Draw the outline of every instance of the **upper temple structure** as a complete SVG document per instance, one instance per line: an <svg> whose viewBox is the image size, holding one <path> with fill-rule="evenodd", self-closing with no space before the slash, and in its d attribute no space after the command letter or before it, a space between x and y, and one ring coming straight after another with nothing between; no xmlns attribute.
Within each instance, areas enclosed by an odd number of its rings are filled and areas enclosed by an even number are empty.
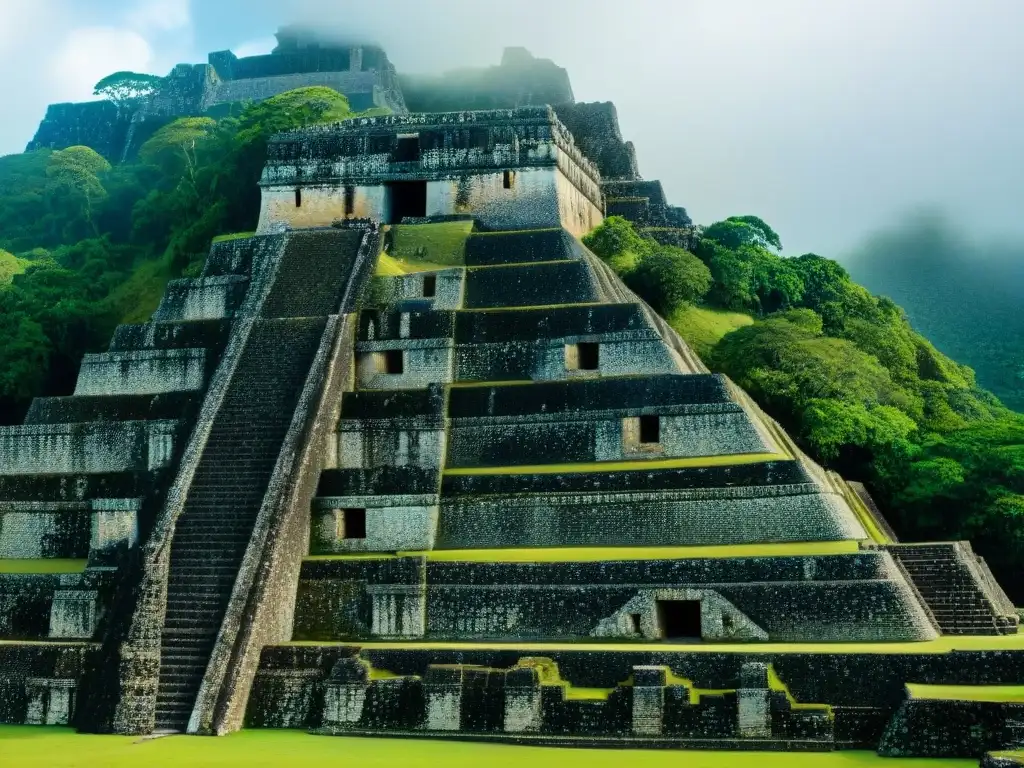
<svg viewBox="0 0 1024 768"><path fill-rule="evenodd" d="M973 755L1010 745L1024 721L1023 705L956 695L1024 680L1024 647L1015 609L968 543L899 543L865 489L819 467L728 377L710 372L682 339L579 240L613 210L675 242L685 242L691 222L655 182L639 180L632 146L592 127L615 110L536 105L460 112L395 112L281 135L269 143L258 232L214 243L200 277L172 281L150 322L118 327L108 352L85 357L74 396L36 399L23 426L0 427L0 722L74 725L84 731L224 733L241 728L303 728L320 733L483 738L521 743L798 750L871 749L887 755ZM221 83L241 83L255 65L239 59ZM282 63L326 54L281 44ZM389 73L383 52L363 50L362 59Z"/></svg>

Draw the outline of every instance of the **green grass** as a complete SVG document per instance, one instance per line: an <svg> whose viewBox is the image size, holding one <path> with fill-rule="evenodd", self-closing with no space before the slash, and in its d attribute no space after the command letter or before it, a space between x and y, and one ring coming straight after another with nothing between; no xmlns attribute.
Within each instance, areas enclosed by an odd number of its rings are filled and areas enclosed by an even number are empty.
<svg viewBox="0 0 1024 768"><path fill-rule="evenodd" d="M498 467L445 468L444 474L451 476L482 475L560 474L682 468L689 467L729 466L787 459L784 455L764 453L760 454L739 454L697 457L580 463L512 466Z"/></svg>
<svg viewBox="0 0 1024 768"><path fill-rule="evenodd" d="M828 753L781 753L599 749L566 749L421 739L354 738L315 736L299 731L245 731L221 738L177 736L143 740L136 737L80 735L69 729L34 727L0 727L0 754L3 764L26 768L174 768L282 768L286 766L359 766L363 768L475 768L482 765L492 768L619 768L625 765L638 768L824 768L858 768L862 766L905 768L975 768L978 760L883 759L871 752L851 751Z"/></svg>
<svg viewBox="0 0 1024 768"><path fill-rule="evenodd" d="M946 685L907 684L908 691L912 699L935 700L948 700L1005 703L1024 703L1024 685L1016 686L968 686Z"/></svg>
<svg viewBox="0 0 1024 768"><path fill-rule="evenodd" d="M216 236L212 239L212 243L217 243L230 241L249 238L255 236L256 232L241 232L239 233L233 233L220 235Z"/></svg>
<svg viewBox="0 0 1024 768"><path fill-rule="evenodd" d="M374 272L375 276L391 277L392 276L400 276L407 273L404 267L403 263L385 253L381 253Z"/></svg>
<svg viewBox="0 0 1024 768"><path fill-rule="evenodd" d="M429 224L409 225L393 225L391 229L392 237L388 255L401 262L404 272L428 271L449 267L465 265L465 246L473 227L473 221L456 221Z"/></svg>
<svg viewBox="0 0 1024 768"><path fill-rule="evenodd" d="M748 314L691 306L689 306L675 312L668 318L668 322L700 357L705 357L723 336L739 328L753 324L753 318Z"/></svg>
<svg viewBox="0 0 1024 768"><path fill-rule="evenodd" d="M670 651L692 653L786 654L793 653L858 654L943 654L955 651L1024 651L1024 634L1006 636L943 636L931 641L915 642L844 643L691 643L683 644L636 642L628 643L589 642L557 643L521 642L517 643L485 642L359 642L297 641L283 644L289 646L359 647L364 649L439 650L471 651L476 650L519 652L524 656L549 655L553 653L577 651L592 652L617 652L621 651L663 653Z"/></svg>
<svg viewBox="0 0 1024 768"><path fill-rule="evenodd" d="M27 267L32 263L28 260L19 258L4 250L0 249L0 287L7 285L11 283L15 275L23 273Z"/></svg>
<svg viewBox="0 0 1024 768"><path fill-rule="evenodd" d="M408 551L395 554L360 553L348 555L321 555L304 558L313 561L356 559L392 559L397 556L425 556L428 560L442 562L496 562L519 563L562 562L593 562L635 560L687 559L711 559L753 557L771 557L846 554L856 554L859 550L859 542L850 540L846 541L683 547L600 547L491 549Z"/></svg>
<svg viewBox="0 0 1024 768"><path fill-rule="evenodd" d="M13 574L47 574L80 573L86 569L87 561L83 559L0 559L0 573Z"/></svg>

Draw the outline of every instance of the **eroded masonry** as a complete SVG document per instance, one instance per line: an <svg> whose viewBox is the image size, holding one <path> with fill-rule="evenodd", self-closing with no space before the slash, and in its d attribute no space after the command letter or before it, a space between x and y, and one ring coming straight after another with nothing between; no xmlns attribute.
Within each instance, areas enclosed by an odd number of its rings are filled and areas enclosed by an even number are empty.
<svg viewBox="0 0 1024 768"><path fill-rule="evenodd" d="M258 235L214 243L202 277L172 282L151 323L119 328L107 353L85 359L74 396L36 400L24 426L0 429L0 603L0 722L66 724L88 731L224 733L244 726L306 729L325 734L396 734L552 743L817 750L858 747L895 755L971 755L1012 745L1024 732L1024 705L960 694L1024 681L1024 652L1016 612L967 543L899 544L864 489L818 467L730 380L714 373L578 239L612 209L683 243L690 220L666 202L659 184L625 176L609 182L549 107L365 118L279 136L270 145Z"/></svg>

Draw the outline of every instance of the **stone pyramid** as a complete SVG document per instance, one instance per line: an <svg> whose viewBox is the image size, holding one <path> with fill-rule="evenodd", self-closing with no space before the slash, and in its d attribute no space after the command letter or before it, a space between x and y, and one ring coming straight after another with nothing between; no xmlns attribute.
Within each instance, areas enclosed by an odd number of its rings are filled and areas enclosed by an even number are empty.
<svg viewBox="0 0 1024 768"><path fill-rule="evenodd" d="M172 282L151 323L118 328L108 353L86 357L74 397L37 399L24 426L0 430L0 721L72 725L90 731L224 733L243 726L305 728L324 733L425 735L548 743L792 749L870 748L897 755L998 747L1010 705L992 701L985 731L970 730L979 714L944 715L956 696L918 695L926 686L1000 686L1024 680L1024 649L1011 603L967 543L900 545L865 491L816 465L728 378L710 373L679 337L578 240L606 211L600 175L549 108L522 109L371 118L284 135L270 143L259 233L214 244L201 278Z"/></svg>

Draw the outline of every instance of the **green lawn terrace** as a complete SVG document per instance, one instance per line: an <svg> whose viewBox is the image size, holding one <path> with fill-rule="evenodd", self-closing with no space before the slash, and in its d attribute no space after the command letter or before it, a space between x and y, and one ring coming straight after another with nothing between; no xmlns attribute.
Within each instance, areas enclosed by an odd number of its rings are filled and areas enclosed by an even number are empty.
<svg viewBox="0 0 1024 768"><path fill-rule="evenodd" d="M0 747L4 756L23 768L70 768L85 765L98 765L119 768L143 764L162 767L186 764L198 768L274 768L290 762L328 762L345 760L376 768L400 765L415 768L443 765L459 768L485 764L501 768L523 765L524 761L539 768L571 767L608 768L621 765L623 760L642 768L665 768L683 763L694 768L730 768L749 765L783 768L974 768L978 760L886 759L869 752L806 753L693 751L552 748L457 742L449 740L424 741L407 739L322 737L294 731L249 730L214 740L176 736L144 740L131 736L78 735L68 729L37 727L0 727Z"/></svg>

